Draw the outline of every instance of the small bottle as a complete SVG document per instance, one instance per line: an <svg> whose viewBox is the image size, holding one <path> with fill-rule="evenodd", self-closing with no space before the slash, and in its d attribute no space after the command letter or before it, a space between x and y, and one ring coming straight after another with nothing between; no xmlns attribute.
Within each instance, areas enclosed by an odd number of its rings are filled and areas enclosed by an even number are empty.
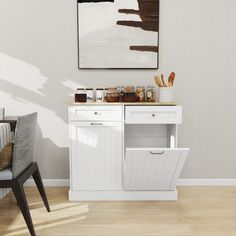
<svg viewBox="0 0 236 236"><path fill-rule="evenodd" d="M93 88L86 88L87 100L87 102L93 102L94 100L94 95Z"/></svg>
<svg viewBox="0 0 236 236"><path fill-rule="evenodd" d="M104 92L103 88L97 88L96 91L96 102L104 102Z"/></svg>

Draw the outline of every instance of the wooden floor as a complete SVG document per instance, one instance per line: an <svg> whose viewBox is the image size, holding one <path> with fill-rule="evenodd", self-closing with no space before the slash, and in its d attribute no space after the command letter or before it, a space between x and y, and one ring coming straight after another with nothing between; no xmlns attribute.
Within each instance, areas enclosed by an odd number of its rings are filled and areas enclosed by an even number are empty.
<svg viewBox="0 0 236 236"><path fill-rule="evenodd" d="M26 191L37 236L52 236L56 235L71 236L69 235L78 236L236 236L236 188L226 187L182 187L178 189L179 191L179 200L176 202L68 202L67 197L68 188L46 188L52 212L47 213L35 188L26 188ZM14 197L10 194L0 202L0 235L12 235L25 236L29 235L22 216L16 204Z"/></svg>

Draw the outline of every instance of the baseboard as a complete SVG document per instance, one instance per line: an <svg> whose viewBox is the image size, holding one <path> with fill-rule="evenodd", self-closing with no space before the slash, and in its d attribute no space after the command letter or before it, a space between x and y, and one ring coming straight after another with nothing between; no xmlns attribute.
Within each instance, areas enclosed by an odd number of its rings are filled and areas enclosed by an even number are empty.
<svg viewBox="0 0 236 236"><path fill-rule="evenodd" d="M43 179L44 186L47 187L65 187L69 186L70 180L68 179ZM29 179L25 184L25 186L35 186L34 180L33 179Z"/></svg>
<svg viewBox="0 0 236 236"><path fill-rule="evenodd" d="M236 179L179 179L177 182L177 186L236 186ZM44 179L43 181L45 186L51 187L55 186L56 187L62 187L69 186L70 181L68 180L70 179ZM26 182L25 186L35 186L34 181L31 179Z"/></svg>
<svg viewBox="0 0 236 236"><path fill-rule="evenodd" d="M179 179L177 182L177 186L236 186L236 179Z"/></svg>

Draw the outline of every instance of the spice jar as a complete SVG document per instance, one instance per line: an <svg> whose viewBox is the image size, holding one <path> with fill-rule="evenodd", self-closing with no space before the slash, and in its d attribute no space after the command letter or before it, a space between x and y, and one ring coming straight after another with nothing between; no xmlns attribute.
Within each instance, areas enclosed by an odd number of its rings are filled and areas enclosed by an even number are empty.
<svg viewBox="0 0 236 236"><path fill-rule="evenodd" d="M106 98L106 102L119 102L120 96L120 94L118 90L116 89L118 88L108 88L107 91Z"/></svg>
<svg viewBox="0 0 236 236"><path fill-rule="evenodd" d="M145 102L145 87L143 86L137 86L136 91L136 95L138 103L139 102Z"/></svg>
<svg viewBox="0 0 236 236"><path fill-rule="evenodd" d="M137 98L136 100L136 94L134 90L135 90L134 87L135 86L126 86L125 89L125 91L123 95L123 101L126 102L136 102Z"/></svg>
<svg viewBox="0 0 236 236"><path fill-rule="evenodd" d="M155 91L153 86L147 86L146 93L146 101L149 102L155 102Z"/></svg>
<svg viewBox="0 0 236 236"><path fill-rule="evenodd" d="M103 102L104 100L104 92L103 88L97 88L96 91L96 102Z"/></svg>
<svg viewBox="0 0 236 236"><path fill-rule="evenodd" d="M87 98L87 102L93 102L94 100L93 88L87 88L86 90Z"/></svg>
<svg viewBox="0 0 236 236"><path fill-rule="evenodd" d="M87 96L85 92L85 89L83 88L77 88L76 92L75 93L75 102L86 102L87 98Z"/></svg>

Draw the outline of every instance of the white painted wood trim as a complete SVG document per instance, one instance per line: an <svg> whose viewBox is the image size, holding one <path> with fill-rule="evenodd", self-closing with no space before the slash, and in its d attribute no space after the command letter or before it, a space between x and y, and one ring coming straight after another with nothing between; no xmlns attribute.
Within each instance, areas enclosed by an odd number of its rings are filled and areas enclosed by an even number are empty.
<svg viewBox="0 0 236 236"><path fill-rule="evenodd" d="M177 186L236 186L236 179L179 179L177 182Z"/></svg>
<svg viewBox="0 0 236 236"><path fill-rule="evenodd" d="M66 187L70 186L70 180L68 179L43 179L44 186L47 187ZM25 186L36 186L34 181L33 179L29 179L24 185Z"/></svg>
<svg viewBox="0 0 236 236"><path fill-rule="evenodd" d="M187 186L185 187L192 186L236 186L236 179L179 179L177 182L177 186ZM43 182L46 187L69 187L70 185L70 180L68 179L44 179ZM29 179L26 183L25 186L35 186L33 179Z"/></svg>
<svg viewBox="0 0 236 236"><path fill-rule="evenodd" d="M173 191L69 191L69 200L72 201L145 201L149 200L154 201L158 200L163 201L176 201L177 199L177 191L175 190Z"/></svg>

